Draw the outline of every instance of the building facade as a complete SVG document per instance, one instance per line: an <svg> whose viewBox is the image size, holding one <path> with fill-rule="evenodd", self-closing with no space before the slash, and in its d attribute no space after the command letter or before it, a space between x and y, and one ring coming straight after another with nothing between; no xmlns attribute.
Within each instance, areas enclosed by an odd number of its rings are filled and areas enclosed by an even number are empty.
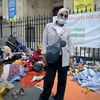
<svg viewBox="0 0 100 100"><path fill-rule="evenodd" d="M65 7L69 9L71 14L72 12L73 14L73 8L74 10L73 6L74 4L74 0L16 0L16 14L17 18L20 17L32 16L37 15L35 16L42 15L48 15L53 14L51 15L56 15L57 11L62 7L64 6ZM3 16L4 20L6 18L8 18L8 0L3 0L2 3ZM94 0L96 7L97 12L99 9L100 11L100 0Z"/></svg>
<svg viewBox="0 0 100 100"><path fill-rule="evenodd" d="M16 0L16 14L17 18L20 17L32 16L37 15L35 16L39 15L43 15L46 14L47 15L52 14L56 15L55 14L59 8L63 7L64 2L62 1L64 0ZM3 17L4 19L8 18L8 0L3 0L2 4L3 6Z"/></svg>

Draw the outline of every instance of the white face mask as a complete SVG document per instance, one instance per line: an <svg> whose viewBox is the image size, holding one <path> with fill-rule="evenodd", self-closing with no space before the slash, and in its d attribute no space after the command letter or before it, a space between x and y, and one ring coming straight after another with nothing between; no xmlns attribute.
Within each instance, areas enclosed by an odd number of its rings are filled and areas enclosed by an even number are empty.
<svg viewBox="0 0 100 100"><path fill-rule="evenodd" d="M59 18L58 18L57 22L61 25L62 25L66 24L66 20Z"/></svg>

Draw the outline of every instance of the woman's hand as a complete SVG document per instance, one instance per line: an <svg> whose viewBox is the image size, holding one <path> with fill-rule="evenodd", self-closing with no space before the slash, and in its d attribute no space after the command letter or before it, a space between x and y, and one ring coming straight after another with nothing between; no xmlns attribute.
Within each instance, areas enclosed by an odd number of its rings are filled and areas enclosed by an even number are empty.
<svg viewBox="0 0 100 100"><path fill-rule="evenodd" d="M69 59L69 66L71 67L73 63L73 58L71 56Z"/></svg>

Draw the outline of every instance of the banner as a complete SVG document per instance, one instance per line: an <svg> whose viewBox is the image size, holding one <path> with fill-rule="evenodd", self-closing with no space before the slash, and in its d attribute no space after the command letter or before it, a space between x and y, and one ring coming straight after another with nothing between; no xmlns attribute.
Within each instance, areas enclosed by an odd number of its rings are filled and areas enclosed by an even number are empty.
<svg viewBox="0 0 100 100"><path fill-rule="evenodd" d="M72 40L75 47L77 46L78 47L85 47L96 48L100 48L100 11L96 12L85 13L75 14L69 15L69 17L67 21L66 22L67 25L65 26L67 26L66 29L67 27L70 31L72 36ZM56 17L54 17L54 22L56 19Z"/></svg>
<svg viewBox="0 0 100 100"><path fill-rule="evenodd" d="M16 0L8 0L8 17L9 21L14 22L16 21Z"/></svg>
<svg viewBox="0 0 100 100"><path fill-rule="evenodd" d="M82 12L89 11L90 11L91 8L91 11L94 11L94 0L74 0L74 13L75 13L79 12L78 13L82 11ZM87 9L86 10L86 8L87 8ZM79 11L77 11L77 10L78 10Z"/></svg>

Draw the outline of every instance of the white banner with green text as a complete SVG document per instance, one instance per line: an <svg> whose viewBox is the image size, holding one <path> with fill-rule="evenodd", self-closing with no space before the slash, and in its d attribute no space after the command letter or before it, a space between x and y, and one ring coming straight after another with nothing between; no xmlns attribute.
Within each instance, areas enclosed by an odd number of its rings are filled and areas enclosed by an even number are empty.
<svg viewBox="0 0 100 100"><path fill-rule="evenodd" d="M85 47L96 48L100 48L100 11L96 12L92 12L86 13L75 14L69 15L69 17L67 21L66 22L68 30L69 28L72 36L73 43L76 48L76 46L79 47ZM55 22L55 19L56 17L53 18Z"/></svg>

